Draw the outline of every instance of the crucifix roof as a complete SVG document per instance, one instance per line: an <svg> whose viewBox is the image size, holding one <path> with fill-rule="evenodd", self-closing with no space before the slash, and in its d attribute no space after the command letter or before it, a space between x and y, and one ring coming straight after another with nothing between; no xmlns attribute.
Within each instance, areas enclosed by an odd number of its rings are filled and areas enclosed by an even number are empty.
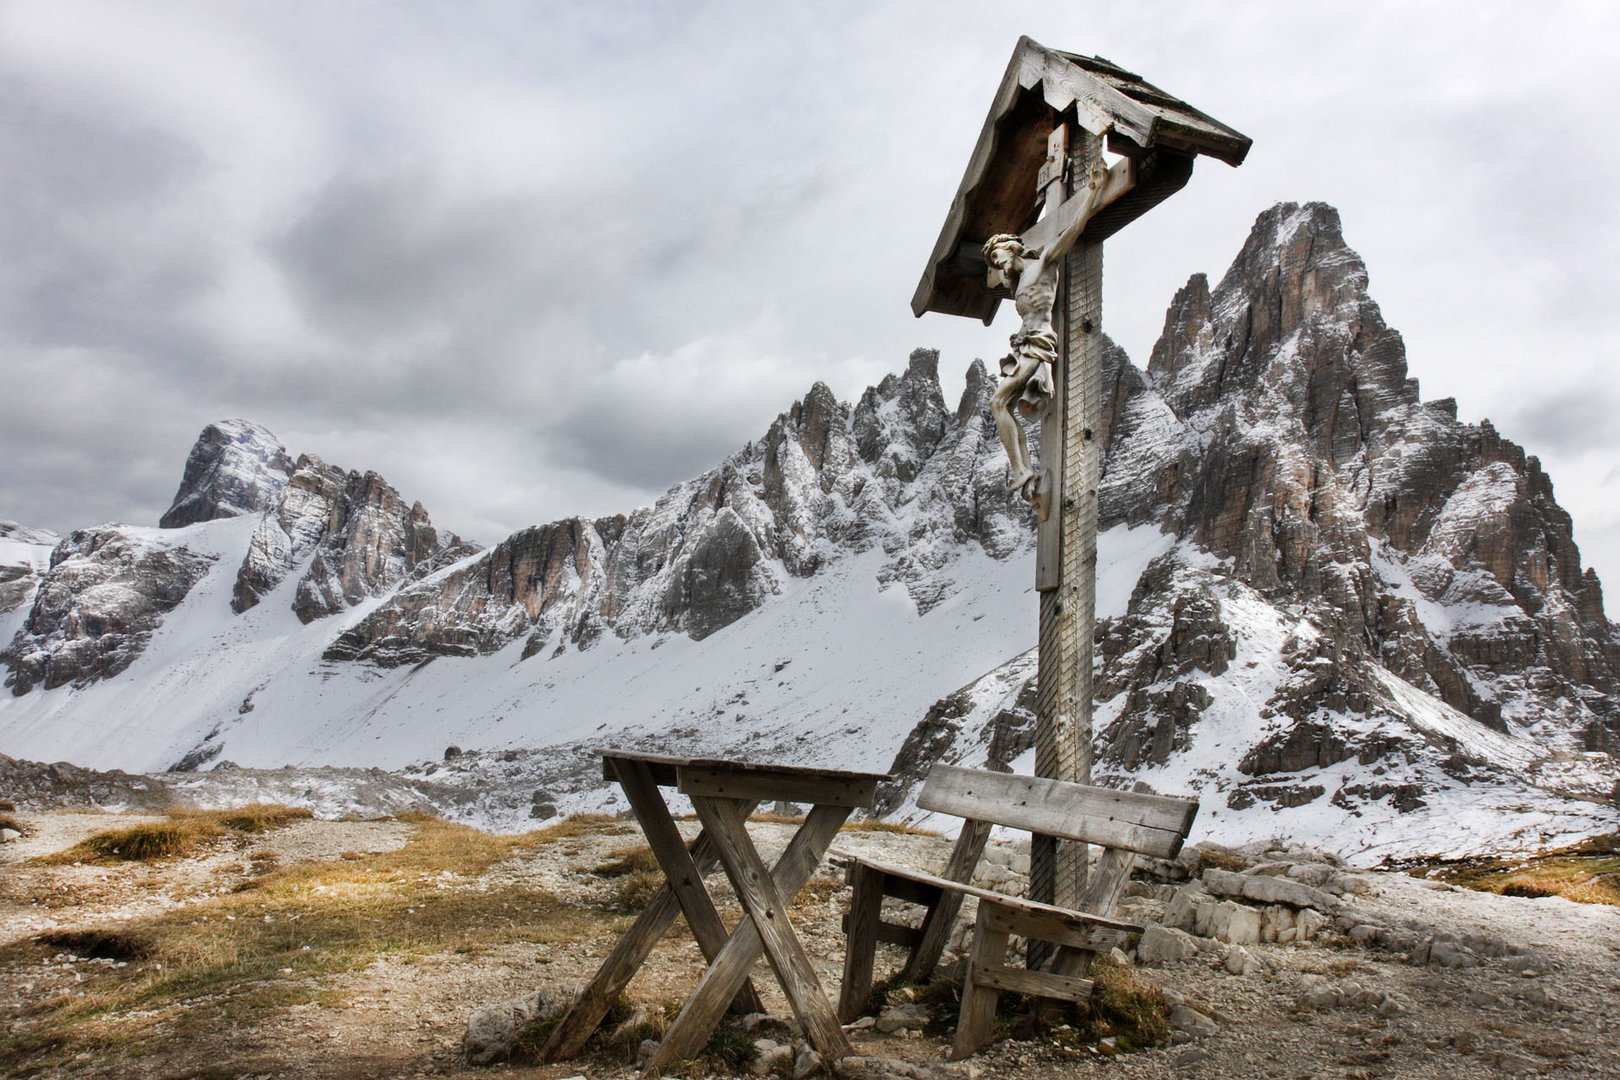
<svg viewBox="0 0 1620 1080"><path fill-rule="evenodd" d="M1197 156L1211 156L1234 166L1243 162L1251 140L1112 62L1049 49L1025 36L1017 44L911 305L916 316L928 311L976 317L989 324L1006 292L987 288L980 246L993 233L1024 233L1038 217L1037 180L1046 155L1046 135L1068 114L1093 135L1107 137L1109 151L1131 158L1136 180L1135 187L1088 222L1084 238L1095 241L1112 234L1186 184Z"/></svg>

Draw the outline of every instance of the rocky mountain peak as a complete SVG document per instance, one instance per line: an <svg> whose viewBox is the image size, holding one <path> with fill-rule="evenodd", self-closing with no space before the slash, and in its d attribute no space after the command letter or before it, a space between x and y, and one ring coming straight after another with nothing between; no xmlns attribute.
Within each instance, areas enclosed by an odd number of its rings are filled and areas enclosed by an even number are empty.
<svg viewBox="0 0 1620 1080"><path fill-rule="evenodd" d="M244 419L229 419L206 425L189 453L180 485L171 505L159 521L162 528L176 528L210 520L261 512L274 506L295 467L283 445L270 430Z"/></svg>
<svg viewBox="0 0 1620 1080"><path fill-rule="evenodd" d="M231 606L239 614L254 606L294 570L308 562L291 601L293 610L305 624L392 589L405 580L421 577L477 549L451 533L439 534L420 501L407 505L392 485L375 472L347 472L307 453L300 456L280 498L255 531L238 573Z"/></svg>

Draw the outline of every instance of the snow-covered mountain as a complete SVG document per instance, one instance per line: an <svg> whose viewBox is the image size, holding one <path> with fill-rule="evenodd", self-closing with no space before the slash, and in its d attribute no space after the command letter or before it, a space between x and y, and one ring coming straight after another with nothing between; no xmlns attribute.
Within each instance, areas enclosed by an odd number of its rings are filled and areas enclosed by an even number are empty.
<svg viewBox="0 0 1620 1080"><path fill-rule="evenodd" d="M975 363L956 407L947 407L932 351L918 350L905 368L847 406L818 384L754 443L631 515L532 526L483 552L439 531L380 478L292 456L264 429L235 420L204 431L162 530L113 525L74 533L51 549L0 536L20 601L0 622L10 695L0 698L0 753L107 767L338 765L400 767L468 748L433 770L476 791L457 812L515 825L535 807L598 805L609 799L581 747L626 742L899 771L888 805L904 810L911 780L935 760L1012 760L1029 753L1035 619L1032 519L1005 491L1006 466L986 409L993 380ZM1331 207L1285 205L1267 211L1218 287L1196 275L1177 296L1145 372L1110 351L1099 571L1098 775L1202 797L1201 827L1233 838L1287 832L1359 854L1467 849L1615 828L1618 638L1539 464L1488 426L1460 423L1450 401L1421 401L1398 335L1385 326Z"/></svg>

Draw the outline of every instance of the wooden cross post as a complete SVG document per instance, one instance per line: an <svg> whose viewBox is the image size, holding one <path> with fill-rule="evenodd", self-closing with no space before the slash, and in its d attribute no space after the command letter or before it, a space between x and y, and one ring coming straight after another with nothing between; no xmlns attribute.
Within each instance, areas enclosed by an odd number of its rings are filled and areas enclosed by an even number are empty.
<svg viewBox="0 0 1620 1080"><path fill-rule="evenodd" d="M1091 768L1092 654L1096 560L1097 491L1101 451L1096 438L1101 392L1101 327L1102 243L1086 241L1083 234L1063 266L1055 316L1061 350L1056 375L1057 397L1041 420L1041 491L1051 493L1038 532L1036 563L1039 604L1036 753L1035 775L1074 782L1089 783ZM1082 199L1091 165L1101 159L1101 140L1081 130L1071 144L1069 123L1059 123L1047 140L1047 165L1041 173L1044 220L1056 219L1064 197ZM1075 908L1086 884L1087 846L1038 834L1032 841L1030 898Z"/></svg>
<svg viewBox="0 0 1620 1080"><path fill-rule="evenodd" d="M1050 245L1084 216L1083 230L1066 256L1051 317L1058 344L1054 366L1055 396L1042 419L1035 506L1038 519L1036 581L1040 607L1037 689L1036 774L1081 783L1090 778L1098 499L1101 459L1102 353L1101 293L1102 241L1188 183L1196 156L1211 156L1235 166L1241 163L1251 144L1246 137L1110 61L1050 49L1026 38L1019 39L912 304L913 311L975 316L990 324L1008 291L988 282L982 244L997 234L1018 234L1026 250L1059 251ZM1031 869L1031 898L1075 908L1086 894L1085 848L1036 837ZM1090 191L1105 149L1119 158Z"/></svg>

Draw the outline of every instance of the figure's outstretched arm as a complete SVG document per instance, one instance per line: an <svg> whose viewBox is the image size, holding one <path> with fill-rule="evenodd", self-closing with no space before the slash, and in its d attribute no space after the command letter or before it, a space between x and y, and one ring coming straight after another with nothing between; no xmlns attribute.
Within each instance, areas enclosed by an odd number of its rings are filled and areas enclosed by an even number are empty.
<svg viewBox="0 0 1620 1080"><path fill-rule="evenodd" d="M1092 166L1088 179L1088 188L1085 205L1081 211L1053 244L1049 246L1045 254L1046 259L1054 262L1066 256L1078 239L1096 208L1097 203L1109 180L1109 170L1100 161Z"/></svg>

